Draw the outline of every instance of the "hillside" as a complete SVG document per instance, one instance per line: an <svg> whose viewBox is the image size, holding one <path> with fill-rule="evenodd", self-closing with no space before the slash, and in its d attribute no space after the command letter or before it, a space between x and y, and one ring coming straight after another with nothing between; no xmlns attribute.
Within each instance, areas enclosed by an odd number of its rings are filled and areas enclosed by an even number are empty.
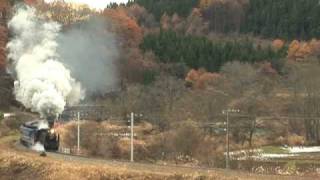
<svg viewBox="0 0 320 180"><path fill-rule="evenodd" d="M127 160L129 156L129 139L121 136L111 128L121 129L121 133L128 133L128 117L131 112L135 112L137 135L134 142L137 147L135 154L138 162L165 163L183 165L191 165L209 168L226 168L226 135L229 140L229 151L238 152L267 149L281 154L281 148L291 146L320 146L320 6L318 0L283 0L279 1L261 0L132 0L125 4L112 3L103 10L92 9L88 6L59 1L47 3L41 0L25 0L27 6L20 6L19 11L10 8L6 1L0 0L0 11L18 18L12 21L10 33L2 17L0 20L0 76L8 66L17 80L14 87L11 79L6 75L0 77L0 108L9 112L10 108L17 112L24 111L49 119L63 113L68 106L81 105L102 109L104 117L82 119L81 140L83 153L91 157L121 160ZM253 159L231 159L231 168L255 172L261 172L266 169L280 174L297 175L317 174L318 163L309 159L269 159L265 160ZM29 163L35 154L27 154L21 156L14 151L13 154L3 152L0 161L7 162L2 173L12 164L18 164L18 160L26 161L27 165L21 169L22 173L35 173L43 165L46 171L53 172L55 168L63 173L83 168L83 175L91 169L98 172L98 177L111 177L102 170L119 173L110 166L98 171L97 166L89 167L85 166L73 167L73 161L60 168L56 166L60 161L49 157L52 166L40 158L31 171L23 171L30 168ZM64 122L64 129L60 133L63 138L62 145L66 148L72 149L76 148L77 126L71 122ZM24 121L19 118L4 121L5 126L14 126L14 130ZM131 170L119 171L120 177L130 178ZM18 110L12 107L18 105L12 103L12 94L21 105ZM149 179L158 178L157 174L150 171L150 178L142 175L138 177ZM74 119L77 112L71 112L66 121ZM161 173L159 178L170 178L175 176ZM10 62L6 57L8 52L11 56ZM42 170L38 178L45 177ZM221 175L213 174L215 179ZM72 174L76 179L80 176ZM7 42L11 42L7 49Z"/></svg>

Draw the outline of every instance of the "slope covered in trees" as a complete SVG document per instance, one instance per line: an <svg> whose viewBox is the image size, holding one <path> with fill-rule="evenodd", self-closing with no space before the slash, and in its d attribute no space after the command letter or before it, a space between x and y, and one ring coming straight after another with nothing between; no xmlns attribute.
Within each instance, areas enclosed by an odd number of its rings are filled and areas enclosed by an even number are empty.
<svg viewBox="0 0 320 180"><path fill-rule="evenodd" d="M290 39L298 38L301 39L309 39L313 37L320 37L320 7L319 0L250 0L246 12L246 20L241 29L245 32L253 32L254 34L261 35L268 37L278 37Z"/></svg>
<svg viewBox="0 0 320 180"><path fill-rule="evenodd" d="M263 48L257 44L257 46L251 41L247 39L243 40L225 41L211 41L203 37L189 36L178 34L172 31L162 31L157 35L152 34L145 36L143 43L141 44L141 48L146 51L151 50L158 56L161 62L166 63L185 63L188 67L197 69L200 68L204 68L211 72L215 72L219 71L222 65L230 61L237 60L241 62L252 63L264 61L269 61L271 62L278 61L285 56L285 49L283 48L278 51L274 51L271 47L267 48Z"/></svg>
<svg viewBox="0 0 320 180"><path fill-rule="evenodd" d="M136 0L128 2L127 7L135 3L145 8L150 13L154 15L157 22L159 23L161 18L165 15L174 18L175 20L179 19L178 26L184 26L189 23L187 17L191 16L192 9L199 8L201 13L199 16L203 27L207 25L210 32L217 33L232 33L253 34L257 36L268 38L277 38L293 40L294 39L299 39L308 40L314 38L320 38L320 24L318 20L320 17L320 5L318 0L294 0L282 0L278 1L274 0L196 0L178 1L158 0L154 1L144 0ZM185 18L185 23L182 18Z"/></svg>
<svg viewBox="0 0 320 180"><path fill-rule="evenodd" d="M133 2L138 4L146 8L149 12L153 14L157 20L161 20L160 19L163 14L173 15L175 13L176 13L180 16L187 17L193 8L197 6L199 2L199 0L152 0L135 0L131 2Z"/></svg>
<svg viewBox="0 0 320 180"><path fill-rule="evenodd" d="M213 131L212 125L218 125L226 119L221 111L231 108L241 109L241 117L235 114L230 117L230 145L232 150L254 146L278 144L301 145L305 143L320 145L320 120L307 117L318 117L320 113L320 68L319 64L320 54L320 41L316 39L309 41L300 40L320 37L317 19L319 13L318 0L170 0L134 0L125 5L111 4L105 11L97 12L86 8L76 9L62 1L52 4L45 4L40 0L34 6L46 13L50 12L48 17L61 23L65 32L71 27L77 27L91 15L98 16L109 24L102 32L111 32L116 38L119 54L116 63L120 88L105 96L97 95L92 103L105 106L109 115L125 121L129 111L143 114L143 119L152 125L152 139L145 134L140 137L147 137L145 149L150 153L137 151L137 155L141 155L141 160L170 161L177 156L184 155L193 158L205 166L219 163L224 152L224 137ZM97 144L103 151L101 155L120 157L116 148L104 149L111 146L108 139L102 141L98 138L92 142L92 153L97 156ZM290 142L290 137L298 137L299 142ZM89 128L90 132L95 133L98 128ZM24 0L32 4L37 0ZM96 34L103 38L106 33ZM206 125L210 123L210 131ZM186 134L191 139L185 139ZM190 125L183 123L189 121Z"/></svg>

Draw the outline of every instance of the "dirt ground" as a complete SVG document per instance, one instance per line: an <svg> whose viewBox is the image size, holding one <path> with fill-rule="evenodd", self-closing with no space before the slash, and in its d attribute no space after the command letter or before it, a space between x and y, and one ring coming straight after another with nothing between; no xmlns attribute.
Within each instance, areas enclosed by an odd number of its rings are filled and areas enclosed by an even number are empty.
<svg viewBox="0 0 320 180"><path fill-rule="evenodd" d="M18 135L12 135L6 137L0 138L0 180L7 180L44 179L52 180L71 179L87 179L91 180L100 179L135 179L139 180L148 179L152 180L169 179L177 180L184 179L215 179L224 180L265 179L274 179L311 179L313 178L286 176L278 176L256 175L236 171L214 170L204 170L187 168L159 166L155 165L121 162L107 161L73 157L49 153L47 157L41 157L36 153L17 148L16 143L17 145Z"/></svg>

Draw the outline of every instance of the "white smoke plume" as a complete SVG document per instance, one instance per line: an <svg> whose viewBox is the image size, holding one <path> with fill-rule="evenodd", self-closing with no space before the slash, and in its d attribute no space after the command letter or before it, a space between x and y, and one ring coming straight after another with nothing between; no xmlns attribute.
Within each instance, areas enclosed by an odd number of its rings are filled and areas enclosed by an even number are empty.
<svg viewBox="0 0 320 180"><path fill-rule="evenodd" d="M71 105L78 103L83 98L84 94L80 84L71 76L71 72L63 65L57 52L58 44L56 40L61 28L59 24L55 22L48 22L39 17L36 13L35 9L30 7L20 7L16 12L8 24L9 28L15 37L8 43L7 47L9 52L8 57L12 62L16 75L15 88L15 93L16 99L22 103L26 107L31 109L32 111L37 112L43 117L53 116L62 113L67 103Z"/></svg>
<svg viewBox="0 0 320 180"><path fill-rule="evenodd" d="M116 62L119 56L119 52L117 46L116 35L106 30L109 24L102 18L94 16L86 20L73 25L62 33L59 36L57 41L59 45L57 51L61 57L61 61L70 70L73 77L77 79L86 90L86 95L89 97L96 94L105 94L118 88L118 76Z"/></svg>
<svg viewBox="0 0 320 180"><path fill-rule="evenodd" d="M49 129L49 123L46 121L39 121L38 128L38 130L45 130Z"/></svg>

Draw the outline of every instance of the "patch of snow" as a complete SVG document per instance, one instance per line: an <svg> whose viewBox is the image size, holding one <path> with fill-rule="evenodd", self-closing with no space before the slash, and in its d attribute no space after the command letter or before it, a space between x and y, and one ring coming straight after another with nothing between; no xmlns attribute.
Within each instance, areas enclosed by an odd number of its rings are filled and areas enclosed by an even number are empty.
<svg viewBox="0 0 320 180"><path fill-rule="evenodd" d="M290 153L309 153L320 152L320 146L304 147L303 146L299 147L295 146L297 147L289 147L288 149Z"/></svg>
<svg viewBox="0 0 320 180"><path fill-rule="evenodd" d="M247 159L259 160L278 159L290 157L299 156L303 153L313 153L320 152L320 146L307 147L303 146L295 146L293 147L282 147L281 149L288 151L288 153L274 154L276 153L263 153L263 151L262 149L242 150L234 151L229 153L232 159L237 160L249 160ZM226 155L226 152L223 154Z"/></svg>
<svg viewBox="0 0 320 180"><path fill-rule="evenodd" d="M290 147L285 149L289 150L289 153L309 153L320 152L320 146L306 147L303 146L299 147Z"/></svg>
<svg viewBox="0 0 320 180"><path fill-rule="evenodd" d="M289 157L296 156L296 154L269 154L263 153L259 155L264 158L284 158Z"/></svg>
<svg viewBox="0 0 320 180"><path fill-rule="evenodd" d="M256 153L260 153L263 151L260 149L253 149L249 150L241 150L229 152L230 156L236 156L249 154ZM224 155L226 155L226 152L224 152Z"/></svg>

